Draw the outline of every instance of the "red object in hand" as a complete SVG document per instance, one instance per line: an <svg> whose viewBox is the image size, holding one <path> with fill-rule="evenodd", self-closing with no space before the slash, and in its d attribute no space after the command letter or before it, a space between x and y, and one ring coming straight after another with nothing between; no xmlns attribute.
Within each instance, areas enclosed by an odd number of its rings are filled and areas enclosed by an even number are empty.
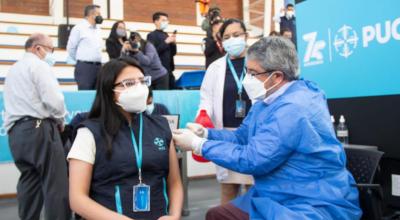
<svg viewBox="0 0 400 220"><path fill-rule="evenodd" d="M195 120L195 122L202 125L203 127L208 128L214 128L214 126L209 115L208 115L206 110L202 109L199 114ZM192 152L192 158L198 162L203 162L201 163L209 162L209 160L207 160L201 156L199 156L195 154Z"/></svg>

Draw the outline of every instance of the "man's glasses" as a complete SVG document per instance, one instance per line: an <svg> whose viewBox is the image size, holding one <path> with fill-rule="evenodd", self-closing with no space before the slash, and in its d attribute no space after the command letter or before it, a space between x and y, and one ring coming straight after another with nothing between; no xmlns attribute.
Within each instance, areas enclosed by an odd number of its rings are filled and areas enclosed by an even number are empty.
<svg viewBox="0 0 400 220"><path fill-rule="evenodd" d="M138 79L128 79L122 80L122 81L115 84L114 85L115 88L118 89L126 89L134 86L139 84L149 86L151 85L151 76L145 76Z"/></svg>
<svg viewBox="0 0 400 220"><path fill-rule="evenodd" d="M276 72L276 70L268 71L261 72L257 72L253 70L248 70L246 67L246 73L250 75L252 78L257 76L259 75L266 74L270 74L274 72Z"/></svg>

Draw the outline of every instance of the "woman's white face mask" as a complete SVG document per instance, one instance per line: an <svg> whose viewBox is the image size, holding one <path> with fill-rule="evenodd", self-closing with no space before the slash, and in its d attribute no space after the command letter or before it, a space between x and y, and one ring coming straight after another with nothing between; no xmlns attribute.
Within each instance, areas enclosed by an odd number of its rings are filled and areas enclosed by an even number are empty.
<svg viewBox="0 0 400 220"><path fill-rule="evenodd" d="M272 93L267 95L267 93L273 89L281 83L282 81L266 89L264 85L266 84L275 73L272 73L266 80L262 82L255 77L250 75L251 74L246 74L244 79L242 83L251 101L252 100L256 100L256 101L265 99L267 96L272 94Z"/></svg>
<svg viewBox="0 0 400 220"><path fill-rule="evenodd" d="M246 41L244 37L231 37L227 40L223 41L223 47L224 49L230 56L235 57L239 57L243 52L246 48Z"/></svg>
<svg viewBox="0 0 400 220"><path fill-rule="evenodd" d="M118 101L115 103L118 105L127 112L132 113L141 113L145 111L147 107L147 99L149 92L149 90L147 86L142 84L139 84L128 88L121 91L114 91L120 93L119 96Z"/></svg>

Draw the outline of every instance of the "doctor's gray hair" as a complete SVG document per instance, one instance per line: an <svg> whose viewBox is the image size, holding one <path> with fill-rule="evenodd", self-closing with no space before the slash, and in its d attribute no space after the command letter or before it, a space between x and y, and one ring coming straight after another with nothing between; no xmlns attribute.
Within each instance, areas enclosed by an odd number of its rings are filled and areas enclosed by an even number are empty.
<svg viewBox="0 0 400 220"><path fill-rule="evenodd" d="M268 37L264 37L255 43L248 49L247 54L249 60L254 60L266 71L282 71L286 80L290 81L298 79L298 73L299 63L296 50L294 44L288 39L282 37L276 36L272 36Z"/></svg>

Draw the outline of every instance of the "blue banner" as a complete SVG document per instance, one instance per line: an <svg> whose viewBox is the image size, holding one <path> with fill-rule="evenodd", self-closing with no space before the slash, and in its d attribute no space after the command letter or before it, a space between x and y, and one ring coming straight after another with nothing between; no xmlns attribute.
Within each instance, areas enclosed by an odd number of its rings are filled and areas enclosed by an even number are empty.
<svg viewBox="0 0 400 220"><path fill-rule="evenodd" d="M379 1L375 0L366 1L362 0L323 0L308 0L296 6L299 58L301 63L301 77L317 82L326 93L329 98L341 98L400 94L400 71L398 66L400 46L400 1L394 0Z"/></svg>
<svg viewBox="0 0 400 220"><path fill-rule="evenodd" d="M186 123L194 120L199 103L200 98L199 91L193 90L181 90L177 91L153 91L154 95L153 99L154 102L163 104L167 107L171 114L180 114L180 127L185 127ZM92 105L94 99L95 93L94 91L81 91L77 92L64 92L66 107L68 111L66 118L67 124L77 113L89 111ZM0 109L2 114L0 120L0 163L8 162L12 162L12 157L8 145L7 133L4 128L3 122L4 116L4 109L3 94L0 92Z"/></svg>

